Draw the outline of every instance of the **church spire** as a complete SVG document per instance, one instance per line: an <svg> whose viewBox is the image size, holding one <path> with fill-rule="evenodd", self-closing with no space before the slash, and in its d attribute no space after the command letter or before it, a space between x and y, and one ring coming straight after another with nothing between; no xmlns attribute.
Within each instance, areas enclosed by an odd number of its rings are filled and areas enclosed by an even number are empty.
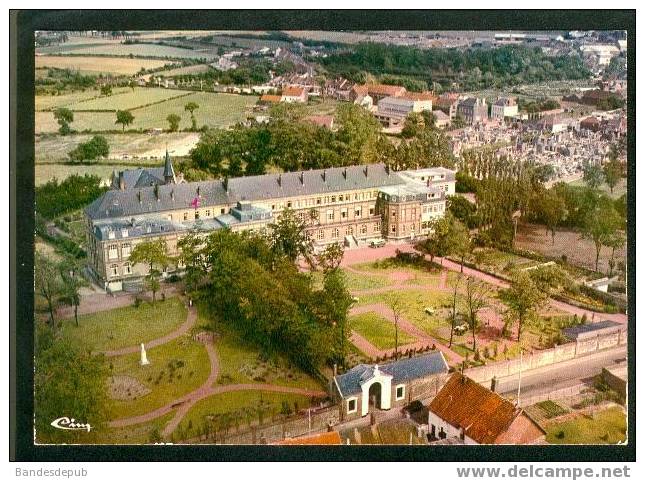
<svg viewBox="0 0 645 481"><path fill-rule="evenodd" d="M176 179L174 170L172 162L166 146L165 162L163 175L165 183L168 184L172 183L176 183Z"/></svg>

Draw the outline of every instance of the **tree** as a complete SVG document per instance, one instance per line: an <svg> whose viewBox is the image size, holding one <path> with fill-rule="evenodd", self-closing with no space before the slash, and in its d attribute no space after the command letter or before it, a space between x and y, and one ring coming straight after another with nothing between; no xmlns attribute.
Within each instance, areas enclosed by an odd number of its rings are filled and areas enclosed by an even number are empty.
<svg viewBox="0 0 645 481"><path fill-rule="evenodd" d="M526 271L518 271L513 275L510 287L502 292L500 296L509 308L510 313L514 316L507 320L507 325L517 321L518 327L517 341L521 341L521 335L523 327L528 320L536 316L539 308L548 298L547 294L542 290L537 285Z"/></svg>
<svg viewBox="0 0 645 481"><path fill-rule="evenodd" d="M490 293L490 289L486 284L479 282L469 275L466 279L464 300L466 313L467 321L472 332L473 347L473 351L476 352L476 332L479 324L478 317L478 313L480 310L488 305L487 297Z"/></svg>
<svg viewBox="0 0 645 481"><path fill-rule="evenodd" d="M583 173L583 179L586 184L592 189L597 189L601 185L603 178L603 171L601 167L596 164L589 163L584 166Z"/></svg>
<svg viewBox="0 0 645 481"><path fill-rule="evenodd" d="M189 102L185 104L185 111L186 111L190 112L191 118L192 130L195 131L197 130L196 120L194 115L194 111L199 108L198 104L194 102Z"/></svg>
<svg viewBox="0 0 645 481"><path fill-rule="evenodd" d="M541 217L547 227L547 231L550 231L552 236L552 244L555 245L555 240L556 228L567 218L567 208L564 199L559 195L557 191L549 190L545 190L542 195L539 196L539 203L537 207L540 211Z"/></svg>
<svg viewBox="0 0 645 481"><path fill-rule="evenodd" d="M111 96L112 94L112 87L109 85L102 85L100 89L101 95L106 96Z"/></svg>
<svg viewBox="0 0 645 481"><path fill-rule="evenodd" d="M616 231L621 228L622 220L610 201L605 201L597 205L586 220L583 228L581 238L593 241L596 250L595 263L595 270L598 271L598 266L601 249L603 245L608 245Z"/></svg>
<svg viewBox="0 0 645 481"><path fill-rule="evenodd" d="M156 299L156 293L160 288L160 284L158 279L160 271L156 268L162 268L168 265L169 261L167 254L166 243L162 240L143 242L135 246L130 255L130 262L133 264L147 264L148 268L147 283L149 289L152 293L153 306Z"/></svg>
<svg viewBox="0 0 645 481"><path fill-rule="evenodd" d="M338 269L343 258L344 252L342 245L339 243L332 243L325 247L325 249L316 257L318 265L320 265L325 273L334 270Z"/></svg>
<svg viewBox="0 0 645 481"><path fill-rule="evenodd" d="M39 443L81 443L88 432L76 431L67 431L54 428L51 423L62 416L74 417L78 422L90 424L92 430L100 430L107 418L107 405L106 382L109 375L104 356L85 352L67 337L57 337L52 331L36 325L36 334L34 368L34 415L36 438Z"/></svg>
<svg viewBox="0 0 645 481"><path fill-rule="evenodd" d="M344 367L346 360L347 324L347 318L349 310L353 302L352 297L347 287L345 275L341 269L334 268L326 271L325 270L322 297L323 314L328 320L338 333L338 353L334 358Z"/></svg>
<svg viewBox="0 0 645 481"><path fill-rule="evenodd" d="M60 272L63 283L61 302L74 308L74 316L76 325L78 328L78 308L80 305L80 292L79 290L82 284L75 271L76 267L73 265L65 264L60 266Z"/></svg>
<svg viewBox="0 0 645 481"><path fill-rule="evenodd" d="M54 117L57 121L60 127L59 131L61 135L68 135L71 131L69 124L74 121L74 113L70 110L66 108L61 107L54 110Z"/></svg>
<svg viewBox="0 0 645 481"><path fill-rule="evenodd" d="M58 305L60 298L63 293L63 288L59 274L59 269L57 265L45 256L36 251L35 258L35 292L39 295L46 301L49 315L49 322L52 329L55 329L55 311Z"/></svg>
<svg viewBox="0 0 645 481"><path fill-rule="evenodd" d="M116 115L116 120L115 124L121 124L124 132L126 127L133 123L134 119L133 115L130 111L124 110L117 110Z"/></svg>
<svg viewBox="0 0 645 481"><path fill-rule="evenodd" d="M180 121L181 121L181 117L176 114L172 113L167 116L166 120L168 121L169 125L169 131L171 132L175 132L178 130Z"/></svg>
<svg viewBox="0 0 645 481"><path fill-rule="evenodd" d="M466 226L458 220L453 218L453 221L450 228L447 241L449 244L450 253L457 255L460 259L461 268L460 270L463 274L464 263L464 259L471 251L472 247L471 245L470 234Z"/></svg>
<svg viewBox="0 0 645 481"><path fill-rule="evenodd" d="M269 226L270 230L270 238L272 249L277 256L284 256L293 263L301 256L311 265L313 261L312 256L313 246L305 231L306 225L305 221L296 216L292 209L288 208L282 211L277 221Z"/></svg>
<svg viewBox="0 0 645 481"><path fill-rule="evenodd" d="M603 170L605 181L609 187L612 194L613 194L614 189L622 177L623 169L621 164L617 157L612 159L604 165Z"/></svg>
<svg viewBox="0 0 645 481"><path fill-rule="evenodd" d="M605 239L605 245L611 249L611 255L608 264L609 269L608 274L609 277L612 277L615 266L615 251L623 247L626 241L625 234L621 230L616 230Z"/></svg>
<svg viewBox="0 0 645 481"><path fill-rule="evenodd" d="M399 323L402 313L402 306L401 301L397 294L394 294L388 297L388 305L392 312L394 322L395 330L395 349L394 353L395 355L395 359L398 359L398 331Z"/></svg>
<svg viewBox="0 0 645 481"><path fill-rule="evenodd" d="M453 283L452 288L452 305L451 324L451 328L449 344L449 349L452 345L454 332L455 328L457 309L457 297L459 285L463 276L459 275Z"/></svg>
<svg viewBox="0 0 645 481"><path fill-rule="evenodd" d="M104 158L108 156L110 151L109 145L105 137L98 135L94 136L88 141L84 143L80 143L76 148L69 152L68 157L73 161L80 161L95 160L99 158Z"/></svg>

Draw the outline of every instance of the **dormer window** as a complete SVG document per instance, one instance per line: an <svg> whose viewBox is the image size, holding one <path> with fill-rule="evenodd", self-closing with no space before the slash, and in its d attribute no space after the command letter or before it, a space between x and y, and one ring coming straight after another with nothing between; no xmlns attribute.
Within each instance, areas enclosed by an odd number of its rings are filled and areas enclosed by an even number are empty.
<svg viewBox="0 0 645 481"><path fill-rule="evenodd" d="M115 239L115 232L111 230L109 230L108 233L108 239Z"/></svg>
<svg viewBox="0 0 645 481"><path fill-rule="evenodd" d="M123 238L127 238L128 236L128 230L125 228L121 230L121 237Z"/></svg>

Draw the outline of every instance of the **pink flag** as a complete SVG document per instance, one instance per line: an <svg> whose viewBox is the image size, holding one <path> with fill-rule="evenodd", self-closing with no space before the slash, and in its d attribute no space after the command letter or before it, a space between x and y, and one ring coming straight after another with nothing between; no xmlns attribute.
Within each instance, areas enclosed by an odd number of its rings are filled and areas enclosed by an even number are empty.
<svg viewBox="0 0 645 481"><path fill-rule="evenodd" d="M199 203L199 198L197 197L195 197L191 203L192 206L196 209L198 207Z"/></svg>

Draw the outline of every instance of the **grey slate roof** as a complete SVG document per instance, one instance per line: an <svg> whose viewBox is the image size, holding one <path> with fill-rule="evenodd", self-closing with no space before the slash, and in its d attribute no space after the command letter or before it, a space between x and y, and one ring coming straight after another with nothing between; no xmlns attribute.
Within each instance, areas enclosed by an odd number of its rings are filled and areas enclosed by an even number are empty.
<svg viewBox="0 0 645 481"><path fill-rule="evenodd" d="M122 171L124 182L124 188L127 189L147 187L156 184L164 184L164 167L155 167L153 168L139 168ZM117 174L113 181L113 187L118 190L119 187L119 179Z"/></svg>
<svg viewBox="0 0 645 481"><path fill-rule="evenodd" d="M601 331L608 329L612 329L616 330L623 325L622 324L611 320L602 320L604 321L595 322L587 324L583 324L568 328L562 329L563 334L570 339L574 340L580 338L591 337L597 335Z"/></svg>
<svg viewBox="0 0 645 481"><path fill-rule="evenodd" d="M198 187L200 192L199 207L236 203L240 201L262 201L299 196L332 193L355 189L378 188L390 185L405 184L404 180L395 172L386 170L384 164L372 164L365 166L354 166L286 173L234 178L228 180L228 193L222 180L162 185L158 185L159 199L155 195L153 187L145 187L122 190L109 190L86 208L87 215L94 220L110 218L129 217L166 211L175 209L192 208L191 204L196 197Z"/></svg>
<svg viewBox="0 0 645 481"><path fill-rule="evenodd" d="M447 373L449 368L441 351L433 351L433 352L410 358L406 358L383 365L379 365L379 371L392 376L392 385L403 383L428 376L443 373ZM361 393L361 384L370 378L374 368L372 365L360 364L341 375L337 375L335 379L342 397L346 397Z"/></svg>
<svg viewBox="0 0 645 481"><path fill-rule="evenodd" d="M171 159L167 150L166 151L165 158L165 162L164 166L163 175L164 180L167 178L171 178L175 181L175 174L173 166Z"/></svg>

